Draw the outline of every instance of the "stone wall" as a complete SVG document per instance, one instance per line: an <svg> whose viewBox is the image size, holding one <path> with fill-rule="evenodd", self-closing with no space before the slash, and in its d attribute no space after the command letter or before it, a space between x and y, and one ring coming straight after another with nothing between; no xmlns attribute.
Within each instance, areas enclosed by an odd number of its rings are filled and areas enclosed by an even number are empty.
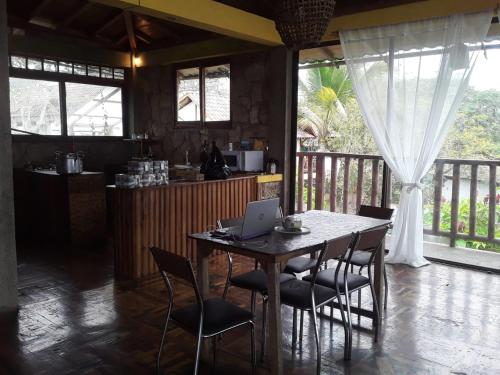
<svg viewBox="0 0 500 375"><path fill-rule="evenodd" d="M249 139L253 137L264 137L270 141L270 156L279 160L284 160L283 148L279 145L285 141L284 136L280 137L279 134L284 134L285 114L281 119L276 116L276 108L284 108L276 103L284 100L284 94L280 96L274 88L277 80L281 79L280 70L284 68L279 58L277 60L275 49L261 52L228 57L231 67L231 99L232 125L230 129L209 129L205 131L198 129L184 129L175 127L175 90L174 81L175 67L171 65L138 69L138 85L137 106L136 131L144 130L162 142L152 147L155 156L168 159L172 163L180 163L184 161L185 150L188 150L194 163L198 162L203 139L216 140L218 146L225 150L228 142L238 142L242 139Z"/></svg>

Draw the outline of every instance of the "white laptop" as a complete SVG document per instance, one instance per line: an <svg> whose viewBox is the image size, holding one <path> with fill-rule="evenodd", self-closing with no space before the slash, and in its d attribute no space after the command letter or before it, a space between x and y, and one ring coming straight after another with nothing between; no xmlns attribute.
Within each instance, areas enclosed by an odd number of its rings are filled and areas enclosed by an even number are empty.
<svg viewBox="0 0 500 375"><path fill-rule="evenodd" d="M277 212L279 208L279 197L271 199L249 202L246 207L242 225L227 228L227 234L234 236L235 239L240 240L247 240L268 234L273 230L275 225Z"/></svg>

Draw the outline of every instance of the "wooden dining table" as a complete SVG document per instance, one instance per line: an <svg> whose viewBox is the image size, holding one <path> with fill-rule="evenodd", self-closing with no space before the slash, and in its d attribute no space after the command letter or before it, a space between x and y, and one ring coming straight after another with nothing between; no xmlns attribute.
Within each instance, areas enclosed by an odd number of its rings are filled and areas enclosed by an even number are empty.
<svg viewBox="0 0 500 375"><path fill-rule="evenodd" d="M298 235L292 234L285 234L274 231L267 235L250 240L241 242L213 237L210 232L196 233L188 236L196 241L197 257L197 281L204 298L209 297L209 280L208 259L215 249L243 255L258 261L267 274L268 286L269 325L268 330L269 339L268 356L272 374L283 374L282 325L279 276L284 266L289 259L310 253L316 246L324 242L348 236L355 232L373 229L389 225L391 221L353 215L336 213L325 211L312 210L298 215L302 220L303 226L310 229L310 233ZM383 285L380 281L383 273L383 251L376 256L374 279L377 299L381 302ZM372 312L363 310L353 309L353 311L372 318L374 324L381 324Z"/></svg>

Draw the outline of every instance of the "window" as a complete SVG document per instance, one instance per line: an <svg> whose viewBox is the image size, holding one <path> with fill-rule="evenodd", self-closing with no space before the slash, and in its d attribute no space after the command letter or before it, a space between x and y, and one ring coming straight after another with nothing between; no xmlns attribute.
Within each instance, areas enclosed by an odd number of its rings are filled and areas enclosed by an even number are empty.
<svg viewBox="0 0 500 375"><path fill-rule="evenodd" d="M122 110L122 91L120 87L104 86L66 82L66 89L67 133L71 136L123 136Z"/></svg>
<svg viewBox="0 0 500 375"><path fill-rule="evenodd" d="M176 96L177 100L176 107L176 116L178 126L228 125L231 119L230 110L230 64L223 64L221 65L205 66L203 65L176 70Z"/></svg>
<svg viewBox="0 0 500 375"><path fill-rule="evenodd" d="M50 81L18 78L11 77L9 81L10 83L10 103L11 127L15 129L43 135L62 135L60 110L59 83L54 81ZM24 134L19 132L13 130L13 134Z"/></svg>
<svg viewBox="0 0 500 375"><path fill-rule="evenodd" d="M10 97L12 134L17 135L35 134L59 136L107 136L120 137L124 135L122 87L125 76L125 70L121 68L106 67L40 58L36 58L21 56L10 56Z"/></svg>

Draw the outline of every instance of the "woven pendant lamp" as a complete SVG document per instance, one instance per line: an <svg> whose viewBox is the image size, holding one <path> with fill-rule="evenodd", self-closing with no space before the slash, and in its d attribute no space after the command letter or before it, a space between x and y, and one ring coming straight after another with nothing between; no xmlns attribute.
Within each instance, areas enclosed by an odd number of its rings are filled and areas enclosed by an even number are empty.
<svg viewBox="0 0 500 375"><path fill-rule="evenodd" d="M333 16L335 4L335 0L278 0L275 6L275 26L283 42L289 49L296 50L315 46L319 44L325 32L331 17Z"/></svg>

